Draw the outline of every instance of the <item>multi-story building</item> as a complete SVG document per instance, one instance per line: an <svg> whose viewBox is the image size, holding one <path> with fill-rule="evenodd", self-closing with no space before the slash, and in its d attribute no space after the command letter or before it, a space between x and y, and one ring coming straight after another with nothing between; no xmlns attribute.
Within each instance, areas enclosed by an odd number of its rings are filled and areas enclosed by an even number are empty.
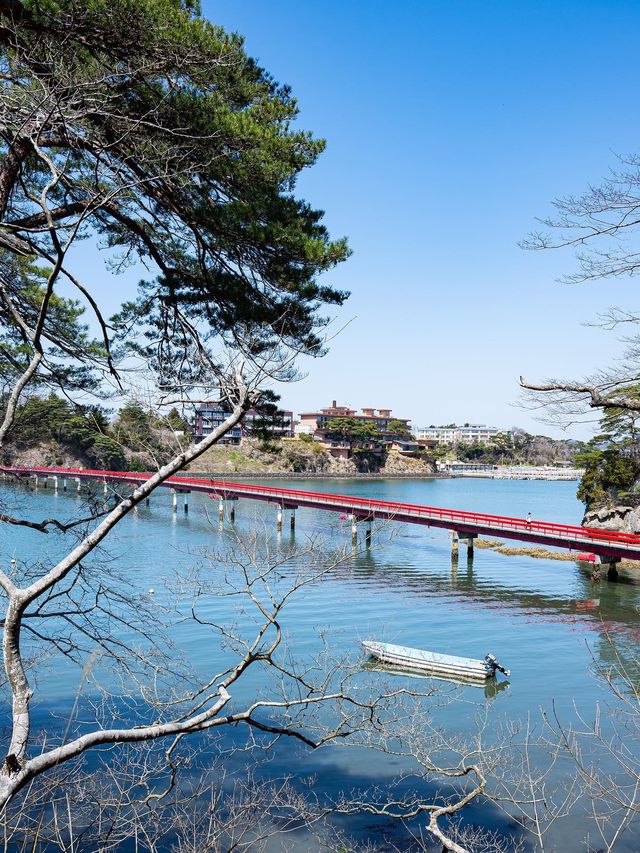
<svg viewBox="0 0 640 853"><path fill-rule="evenodd" d="M335 418L349 418L361 423L371 424L383 433L388 431L388 426L391 421L401 421L409 432L410 419L392 417L391 410L387 409L364 408L359 412L346 406L337 406L335 399L331 407L323 408L316 412L300 414L298 432L313 431L324 428L327 422Z"/></svg>
<svg viewBox="0 0 640 853"><path fill-rule="evenodd" d="M252 435L254 430L259 427L268 429L269 433L275 437L293 437L293 412L289 411L279 410L273 417L265 415L253 409L249 409L245 415L243 421L232 428L221 440L220 444L239 444L242 438ZM220 402L207 402L202 404L196 409L193 428L193 440L199 442L223 423L231 414Z"/></svg>
<svg viewBox="0 0 640 853"><path fill-rule="evenodd" d="M312 435L319 442L335 457L349 458L353 449L353 442L346 437L341 438L327 432L327 424L332 420L338 418L347 418L361 424L374 426L380 434L380 438L362 439L358 440L358 449L381 453L385 447L393 446L401 452L414 453L419 449L417 442L413 441L410 434L410 419L396 418L389 409L363 408L360 412L347 406L338 406L334 400L332 406L308 413L301 413L295 429L296 434ZM404 425L401 429L398 424Z"/></svg>
<svg viewBox="0 0 640 853"><path fill-rule="evenodd" d="M457 442L458 428L454 426L443 426L439 427L431 426L427 428L419 428L414 432L418 441L429 440L441 444L451 445Z"/></svg>
<svg viewBox="0 0 640 853"><path fill-rule="evenodd" d="M484 443L491 443L497 435L512 435L511 431L496 428L480 424L467 424L463 425L432 426L416 430L416 439L421 440L435 440L438 444L453 445L461 443L470 444L477 442Z"/></svg>

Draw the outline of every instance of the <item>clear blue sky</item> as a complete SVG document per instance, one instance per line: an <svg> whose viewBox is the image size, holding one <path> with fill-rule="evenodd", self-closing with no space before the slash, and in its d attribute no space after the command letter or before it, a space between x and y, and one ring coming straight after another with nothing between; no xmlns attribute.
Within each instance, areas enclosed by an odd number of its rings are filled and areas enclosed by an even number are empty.
<svg viewBox="0 0 640 853"><path fill-rule="evenodd" d="M640 4L610 0L503 2L383 2L272 0L204 1L203 10L210 19L244 35L248 51L280 81L290 84L301 105L300 125L327 139L327 152L299 182L299 193L324 210L332 234L348 236L354 255L330 279L353 293L337 322L353 321L332 344L328 357L307 364L307 379L283 390L283 402L298 413L336 400L356 406L388 406L418 426L451 421L474 421L551 432L516 407L518 374L529 377L578 376L614 359L621 349L612 333L582 326L611 305L638 308L633 280L567 286L554 280L575 266L571 253L526 253L515 245L550 209L553 196L580 191L606 174L618 154L640 151L637 111Z"/></svg>

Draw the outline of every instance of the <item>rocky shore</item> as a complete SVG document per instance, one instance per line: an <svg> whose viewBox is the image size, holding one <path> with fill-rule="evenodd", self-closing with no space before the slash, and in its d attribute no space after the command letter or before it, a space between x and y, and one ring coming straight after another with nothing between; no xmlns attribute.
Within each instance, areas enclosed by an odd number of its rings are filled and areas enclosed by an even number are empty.
<svg viewBox="0 0 640 853"><path fill-rule="evenodd" d="M189 473L260 477L272 476L303 477L315 476L340 478L355 477L400 477L413 478L438 476L433 461L405 456L396 450L391 450L383 454L362 453L356 454L350 459L335 459L320 443L297 440L276 441L266 444L250 439L244 439L239 446L215 446L193 463Z"/></svg>
<svg viewBox="0 0 640 853"><path fill-rule="evenodd" d="M640 534L640 507L621 505L615 505L586 511L582 522L583 526L636 534Z"/></svg>
<svg viewBox="0 0 640 853"><path fill-rule="evenodd" d="M210 474L230 477L306 477L349 478L355 477L420 478L446 477L451 475L436 472L435 464L429 460L405 456L394 449L382 454L356 454L350 459L335 459L320 443L297 440L265 442L244 438L240 445L218 445L211 448L188 469L190 474ZM47 441L28 448L8 444L3 449L3 464L20 464L45 467L56 466L84 468L110 467L106 465L98 465L84 453L80 447L75 448L63 443ZM178 448L174 436L168 433L166 437L160 436L164 443L156 449L156 459L152 454L133 451L124 444L120 445L124 458L123 470L153 470L158 462L172 456Z"/></svg>

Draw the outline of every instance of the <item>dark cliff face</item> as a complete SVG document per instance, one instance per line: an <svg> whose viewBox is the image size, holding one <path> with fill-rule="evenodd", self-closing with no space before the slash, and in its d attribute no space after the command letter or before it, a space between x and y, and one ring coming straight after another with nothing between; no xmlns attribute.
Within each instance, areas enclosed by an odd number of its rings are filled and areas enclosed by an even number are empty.
<svg viewBox="0 0 640 853"><path fill-rule="evenodd" d="M640 507L636 507L625 505L613 505L597 509L587 510L582 521L583 526L598 528L616 531L640 534Z"/></svg>

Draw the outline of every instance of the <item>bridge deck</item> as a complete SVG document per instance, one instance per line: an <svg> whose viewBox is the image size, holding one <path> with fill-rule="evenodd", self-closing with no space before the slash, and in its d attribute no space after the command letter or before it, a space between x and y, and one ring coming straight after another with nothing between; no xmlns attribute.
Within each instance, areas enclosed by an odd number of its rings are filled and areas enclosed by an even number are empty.
<svg viewBox="0 0 640 853"><path fill-rule="evenodd" d="M197 491L225 498L244 498L275 503L283 507L306 507L355 515L358 519L381 519L432 526L457 531L460 536L486 535L595 553L605 560L613 558L640 559L640 535L631 534L537 520L529 522L521 518L378 500L338 494L333 494L200 478L173 476L159 485L181 492ZM134 486L144 483L151 475L134 472L60 468L18 467L0 467L0 471L20 477L33 475L105 482L129 483Z"/></svg>

